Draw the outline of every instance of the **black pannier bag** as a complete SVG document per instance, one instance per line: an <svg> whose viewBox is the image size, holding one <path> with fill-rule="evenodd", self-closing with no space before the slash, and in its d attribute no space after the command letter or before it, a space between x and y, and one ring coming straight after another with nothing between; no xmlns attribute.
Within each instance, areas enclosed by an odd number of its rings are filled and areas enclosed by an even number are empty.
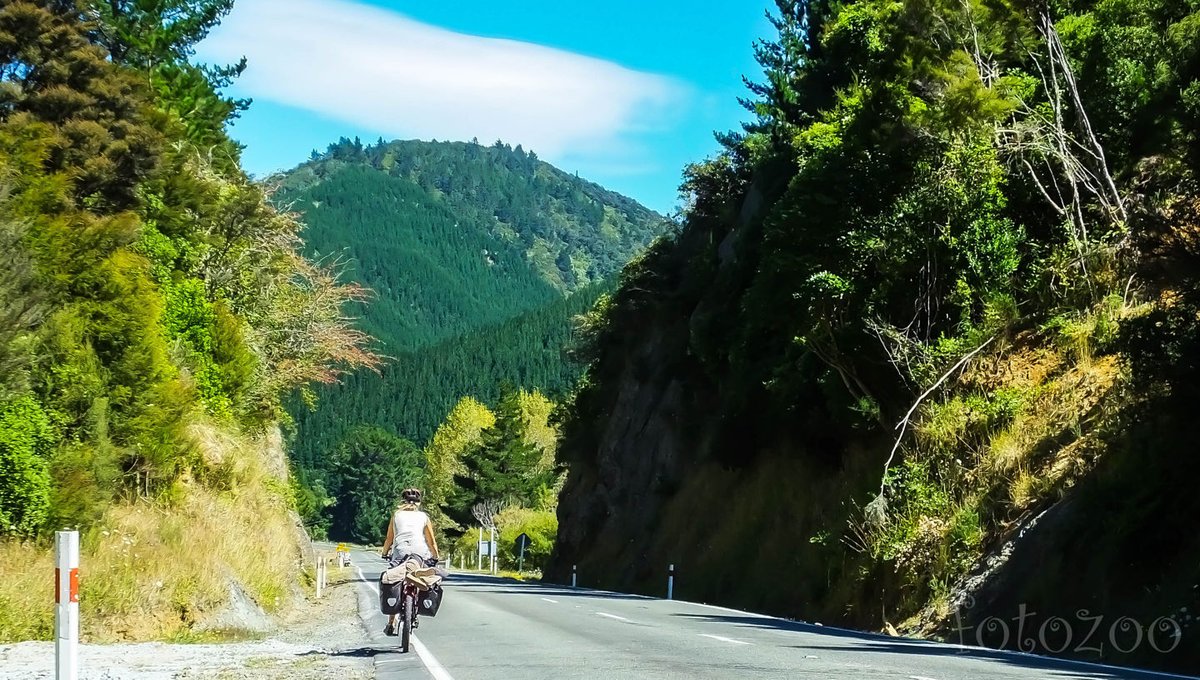
<svg viewBox="0 0 1200 680"><path fill-rule="evenodd" d="M402 605L402 582L390 584L384 584L381 579L379 583L380 609L381 613L386 615L401 614Z"/></svg>
<svg viewBox="0 0 1200 680"><path fill-rule="evenodd" d="M418 599L418 613L423 616L435 616L441 604L443 594L443 590L440 585L436 585L427 591L420 592Z"/></svg>

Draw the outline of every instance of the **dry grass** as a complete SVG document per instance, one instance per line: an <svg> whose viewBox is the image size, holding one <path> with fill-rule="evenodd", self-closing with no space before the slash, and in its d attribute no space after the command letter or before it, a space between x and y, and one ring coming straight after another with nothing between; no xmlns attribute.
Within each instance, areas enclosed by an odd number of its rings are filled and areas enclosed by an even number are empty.
<svg viewBox="0 0 1200 680"><path fill-rule="evenodd" d="M906 454L917 465L936 471L937 485L918 478L906 478L895 491L890 530L865 536L883 546L884 564L894 555L902 596L891 604L901 613L914 616L901 627L911 627L915 621L943 621L946 595L1018 517L1061 496L1093 467L1102 453L1100 440L1126 373L1118 355L1098 351L1110 345L1118 323L1133 313L1116 299L1107 300L1093 311L1063 318L1052 326L1054 344L1047 343L1044 333L1027 333L975 363L948 391L948 397L923 409L914 426L917 444ZM949 502L936 504L939 490Z"/></svg>
<svg viewBox="0 0 1200 680"><path fill-rule="evenodd" d="M301 572L296 530L288 508L285 483L271 472L272 447L202 424L188 429L208 466L194 478L185 476L168 495L173 501L122 503L109 508L103 519L83 536L81 563L81 621L84 638L90 641L143 640L182 637L224 605L232 578L266 611L277 611L296 591ZM0 584L0 640L45 639L52 634L53 610L52 553L47 547L0 543L0 562L6 565Z"/></svg>
<svg viewBox="0 0 1200 680"><path fill-rule="evenodd" d="M54 581L53 574L54 562L52 553L43 547L13 541L0 543L0 564L4 564L3 575L0 579L0 641L35 639L49 639L53 636Z"/></svg>
<svg viewBox="0 0 1200 680"><path fill-rule="evenodd" d="M1030 444L1024 430L1017 428L1008 428L994 436L991 441L983 463L988 473L992 475L1008 475L1015 471L1028 454Z"/></svg>

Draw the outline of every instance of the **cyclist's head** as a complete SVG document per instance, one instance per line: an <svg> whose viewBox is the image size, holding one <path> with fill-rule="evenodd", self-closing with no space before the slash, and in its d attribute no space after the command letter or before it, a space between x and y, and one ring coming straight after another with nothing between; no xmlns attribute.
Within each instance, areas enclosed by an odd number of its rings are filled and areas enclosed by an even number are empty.
<svg viewBox="0 0 1200 680"><path fill-rule="evenodd" d="M420 490L415 488L407 488L402 493L402 499L404 503L419 504L422 500L422 494Z"/></svg>

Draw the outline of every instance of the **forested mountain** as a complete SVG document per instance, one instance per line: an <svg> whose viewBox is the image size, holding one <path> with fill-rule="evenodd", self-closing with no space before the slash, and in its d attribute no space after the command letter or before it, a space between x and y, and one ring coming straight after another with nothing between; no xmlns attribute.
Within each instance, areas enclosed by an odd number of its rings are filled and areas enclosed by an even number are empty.
<svg viewBox="0 0 1200 680"><path fill-rule="evenodd" d="M353 428L366 422L419 443L426 443L449 410L462 396L471 396L493 404L504 383L540 390L551 395L561 395L571 390L583 367L567 355L573 341L573 318L588 311L601 290L591 287L500 323L467 331L438 343L392 356L377 372L363 371L344 376L339 383L319 389L317 409L310 412L303 405L296 406L296 431L293 458L302 466L313 467Z"/></svg>
<svg viewBox="0 0 1200 680"><path fill-rule="evenodd" d="M830 623L931 634L1014 648L1191 671L1200 663L1200 644L1186 627L1200 602L1196 584L1199 457L1193 454L1200 345L1200 243L1200 17L1194 4L1154 0L1078 0L1037 3L777 0L776 37L755 50L765 74L751 85L745 129L722 136L725 151L685 172L690 201L682 230L627 269L597 331L581 343L594 359L564 427L560 457L570 471L559 505L560 532L549 574L562 583L577 563L581 578L604 587L660 592L664 565L675 563L678 595ZM1080 649L1078 640L1102 618L1105 643Z"/></svg>
<svg viewBox="0 0 1200 680"><path fill-rule="evenodd" d="M611 279L632 257L666 229L663 218L631 200L556 169L530 153L498 142L488 147L476 143L401 141L368 145L344 139L278 179L276 202L300 212L306 223L306 248L314 258L344 258L350 276L375 291L374 299L364 312L364 322L389 354L422 346L464 331L502 321L592 285Z"/></svg>
<svg viewBox="0 0 1200 680"><path fill-rule="evenodd" d="M232 6L229 0L110 1L21 0L0 3L0 558L0 640L49 638L53 632L50 536L61 527L79 528L86 572L79 598L84 635L94 640L186 635L240 588L267 610L285 607L297 589L301 552L278 429L282 396L312 382L330 382L345 370L377 364L364 335L347 324L344 306L360 292L300 253L299 222L275 209L239 166L240 147L226 135L227 124L248 104L219 94L245 66L198 66L190 61L194 47Z"/></svg>
<svg viewBox="0 0 1200 680"><path fill-rule="evenodd" d="M291 409L296 424L292 452L319 505L321 494L343 486L327 459L368 426L424 446L457 401L468 396L495 405L504 384L556 395L569 391L582 369L568 358L573 317L587 312L626 262L671 226L668 221L631 200L556 169L519 147L497 144L402 141L369 145L343 139L301 166L273 180L276 203L298 212L306 222L305 247L311 258L344 266L345 278L371 290L370 303L362 307L363 327L378 339L380 351L389 357L378 373L360 372L295 401ZM338 520L332 531L351 531L352 522Z"/></svg>
<svg viewBox="0 0 1200 680"><path fill-rule="evenodd" d="M392 176L361 164L336 169L326 180L299 192L282 191L279 196L304 215L306 249L313 258L344 262L348 275L372 290L371 300L361 308L364 326L388 353L414 349L483 325L495 323L561 296L526 263L522 253L457 215L453 209L408 179Z"/></svg>
<svg viewBox="0 0 1200 680"><path fill-rule="evenodd" d="M462 223L482 228L500 243L507 243L524 253L536 272L555 287L567 292L608 278L662 230L662 218L635 201L540 161L535 153L497 141L488 147L472 142L379 141L364 148L360 141L343 139L287 175L286 187L303 189L320 182L347 164L362 164L392 176L410 180L434 198L441 199Z"/></svg>

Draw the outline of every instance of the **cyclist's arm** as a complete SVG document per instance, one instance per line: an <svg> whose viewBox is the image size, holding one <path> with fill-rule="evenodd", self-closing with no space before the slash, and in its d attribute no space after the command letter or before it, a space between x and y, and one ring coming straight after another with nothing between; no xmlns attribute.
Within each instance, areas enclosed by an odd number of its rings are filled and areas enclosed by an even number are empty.
<svg viewBox="0 0 1200 680"><path fill-rule="evenodd" d="M388 521L386 537L384 542L384 546L382 552L382 556L386 558L390 553L394 539L394 523L391 517L389 517Z"/></svg>
<svg viewBox="0 0 1200 680"><path fill-rule="evenodd" d="M424 531L427 542L431 550L432 557L439 558L440 553L437 546L435 534L431 522L426 521Z"/></svg>

